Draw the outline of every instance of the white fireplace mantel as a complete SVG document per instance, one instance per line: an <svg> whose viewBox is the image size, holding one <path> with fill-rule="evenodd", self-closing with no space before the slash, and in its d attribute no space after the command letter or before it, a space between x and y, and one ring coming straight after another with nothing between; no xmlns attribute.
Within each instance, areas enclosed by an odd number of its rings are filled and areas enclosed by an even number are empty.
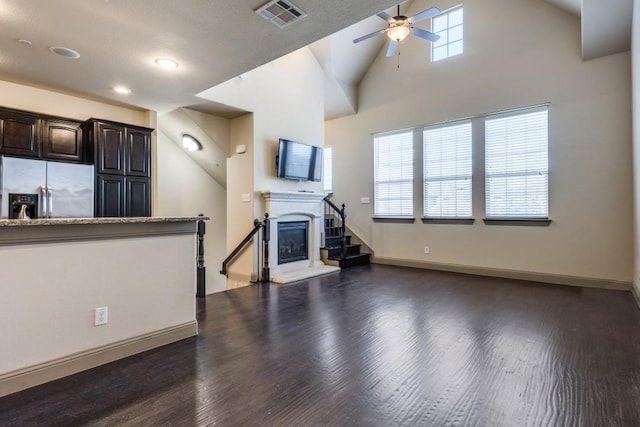
<svg viewBox="0 0 640 427"><path fill-rule="evenodd" d="M271 240L269 246L270 273L271 281L275 283L287 283L333 272L341 270L337 267L325 265L320 258L320 248L323 242L324 226L324 204L323 200L325 196L323 193L300 191L296 192L286 191L274 191L269 190L260 192L266 202L265 209L269 215ZM308 233L308 259L278 265L278 223L287 221L309 221Z"/></svg>

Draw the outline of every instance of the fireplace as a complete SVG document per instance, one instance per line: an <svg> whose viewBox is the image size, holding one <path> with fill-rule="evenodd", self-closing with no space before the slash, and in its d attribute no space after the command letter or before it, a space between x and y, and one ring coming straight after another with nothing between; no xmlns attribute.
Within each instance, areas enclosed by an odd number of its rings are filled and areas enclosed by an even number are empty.
<svg viewBox="0 0 640 427"><path fill-rule="evenodd" d="M272 282L282 284L289 283L308 278L339 271L340 267L324 264L320 256L320 248L323 240L324 222L324 193L319 193L303 191L274 191L266 190L262 192L265 202L265 212L269 212L269 227L270 243L268 247L268 258L270 262L270 277ZM290 237L298 243L289 242Z"/></svg>
<svg viewBox="0 0 640 427"><path fill-rule="evenodd" d="M308 233L309 221L290 221L288 222L278 222L278 235L277 239L278 245L278 265L308 259Z"/></svg>

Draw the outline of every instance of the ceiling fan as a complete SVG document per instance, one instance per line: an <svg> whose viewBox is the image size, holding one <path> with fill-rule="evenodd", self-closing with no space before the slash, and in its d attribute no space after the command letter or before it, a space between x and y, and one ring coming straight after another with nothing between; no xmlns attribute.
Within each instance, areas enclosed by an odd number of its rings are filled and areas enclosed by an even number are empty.
<svg viewBox="0 0 640 427"><path fill-rule="evenodd" d="M383 33L386 33L390 40L386 55L388 57L395 55L399 42L403 40L410 34L411 34L432 42L439 40L440 36L434 33L413 26L413 24L437 15L441 12L436 6L425 10L411 17L408 17L400 14L400 5L397 6L397 16L393 17L383 11L376 15L387 22L387 28L379 30L369 34L360 37L353 40L353 43L358 43Z"/></svg>

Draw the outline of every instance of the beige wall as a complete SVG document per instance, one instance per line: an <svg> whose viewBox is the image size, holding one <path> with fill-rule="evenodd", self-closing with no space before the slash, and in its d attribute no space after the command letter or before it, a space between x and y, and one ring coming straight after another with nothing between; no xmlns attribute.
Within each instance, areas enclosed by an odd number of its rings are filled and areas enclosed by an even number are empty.
<svg viewBox="0 0 640 427"><path fill-rule="evenodd" d="M84 240L79 241L0 246L0 334L4 343L0 348L0 378L6 373L104 346L186 323L195 321L195 270L189 267L195 257L195 235L161 235L129 238ZM108 324L98 327L94 326L94 308L108 306ZM49 230L24 230L42 238ZM126 233L125 226L112 225L111 232ZM94 225L80 238L85 238L100 226Z"/></svg>
<svg viewBox="0 0 640 427"><path fill-rule="evenodd" d="M544 2L529 0L469 0L465 2L465 54L435 63L429 61L429 43L411 36L401 46L400 69L397 58L385 58L383 51L360 84L358 114L326 122L326 144L333 146L335 200L348 205L350 227L373 248L377 257L435 263L629 282L633 278L632 191L630 88L630 55L626 53L584 62L580 58L580 23L578 19ZM373 204L359 204L361 196L373 197L373 173L372 133L437 123L546 102L550 102L550 216L553 221L549 227L486 226L483 222L484 208L482 180L474 181L474 225L422 224L419 219L413 224L385 224L372 222ZM429 1L415 0L409 13L414 13L430 6ZM443 9L455 5L456 1L446 1L438 5ZM421 206L415 206L416 218L423 216ZM431 254L423 254L424 245L430 246Z"/></svg>
<svg viewBox="0 0 640 427"><path fill-rule="evenodd" d="M253 160L254 156L254 143L253 114L246 114L231 121L231 143L230 150L231 154L227 162L227 244L226 253L230 254L252 229L254 219L253 204L254 192L253 188L254 176ZM252 279L251 274L254 270L255 248L249 245L229 266L228 287L232 288L245 285ZM236 153L238 145L245 145L246 153ZM249 197L243 200L243 194Z"/></svg>
<svg viewBox="0 0 640 427"><path fill-rule="evenodd" d="M252 112L252 124L248 123L249 118L244 118L232 125L231 153L235 153L235 145L246 144L249 151L243 155L232 155L227 165L228 189L227 199L229 224L228 244L231 249L251 230L253 219L263 217L264 205L260 192L264 190L303 190L322 191L321 183L300 182L276 178L275 163L278 139L282 137L318 146L324 146L324 79L322 69L309 49L303 48L247 73L244 79L235 78L199 94L203 98ZM244 266L238 273L246 280L257 273L256 257L254 253L244 256L252 256L253 270L251 274ZM248 210L247 203L239 207L238 202L247 190L250 194L251 216L247 215ZM249 189L246 183L246 177L250 174L253 180ZM231 184L237 179L241 180L241 184ZM231 225L235 220L241 223ZM251 159L252 165L246 160Z"/></svg>
<svg viewBox="0 0 640 427"><path fill-rule="evenodd" d="M156 118L155 112L116 106L60 93L4 81L0 81L0 106L13 108L45 114L64 117L82 121L92 118L97 118L142 126L155 128Z"/></svg>
<svg viewBox="0 0 640 427"><path fill-rule="evenodd" d="M633 161L634 169L634 200L635 204L634 227L634 259L635 263L634 286L636 291L636 295L640 297L640 0L634 0L633 15L632 44L632 48L631 52L632 56L633 104Z"/></svg>
<svg viewBox="0 0 640 427"><path fill-rule="evenodd" d="M222 261L225 257L226 235L226 210L225 201L226 193L225 189L200 167L182 150L162 132L158 131L157 136L157 158L156 209L154 216L196 216L201 213L211 218L206 223L205 248L206 288L207 294L221 291L226 289L225 277L219 274Z"/></svg>

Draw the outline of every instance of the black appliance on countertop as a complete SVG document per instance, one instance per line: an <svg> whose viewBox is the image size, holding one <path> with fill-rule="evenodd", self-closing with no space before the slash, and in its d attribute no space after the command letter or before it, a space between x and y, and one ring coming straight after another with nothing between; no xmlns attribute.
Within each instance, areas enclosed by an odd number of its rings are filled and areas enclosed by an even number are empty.
<svg viewBox="0 0 640 427"><path fill-rule="evenodd" d="M20 193L8 193L8 207L9 219L17 219L23 205L26 205L26 214L29 218L34 219L38 218L38 194Z"/></svg>

